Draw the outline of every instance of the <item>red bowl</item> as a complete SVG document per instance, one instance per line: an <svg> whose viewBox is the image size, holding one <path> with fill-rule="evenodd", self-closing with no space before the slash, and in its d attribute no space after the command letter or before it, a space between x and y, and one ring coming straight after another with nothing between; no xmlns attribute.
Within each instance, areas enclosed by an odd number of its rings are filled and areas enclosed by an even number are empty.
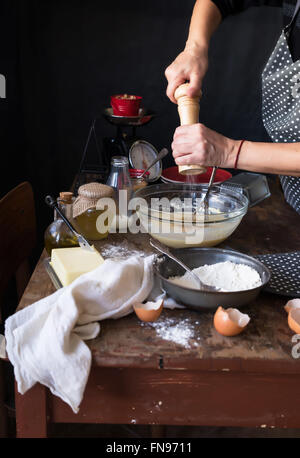
<svg viewBox="0 0 300 458"><path fill-rule="evenodd" d="M142 98L141 96L130 95L127 97L135 97L133 98L120 98L124 96L125 95L119 94L120 95L115 95L111 96L111 104L113 111L114 115L119 116L138 116L139 112L139 110Z"/></svg>

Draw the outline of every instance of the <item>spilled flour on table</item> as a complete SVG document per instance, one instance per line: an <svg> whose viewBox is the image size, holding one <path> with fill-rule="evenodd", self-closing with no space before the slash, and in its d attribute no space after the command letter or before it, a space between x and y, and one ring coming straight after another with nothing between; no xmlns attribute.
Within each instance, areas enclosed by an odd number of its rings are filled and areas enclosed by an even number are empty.
<svg viewBox="0 0 300 458"><path fill-rule="evenodd" d="M119 243L115 245L113 244L105 244L105 245L101 247L100 252L101 250L101 255L105 258L124 258L132 256L136 256L143 257L145 256L145 252L141 250L138 250L135 245L124 240L122 243Z"/></svg>
<svg viewBox="0 0 300 458"><path fill-rule="evenodd" d="M201 340L199 336L195 337L195 325L199 324L199 321L193 322L188 318L183 319L179 322L173 318L166 318L150 323L141 323L142 326L146 326L151 327L155 329L157 335L164 340L171 341L186 348L195 347L199 345L197 341Z"/></svg>

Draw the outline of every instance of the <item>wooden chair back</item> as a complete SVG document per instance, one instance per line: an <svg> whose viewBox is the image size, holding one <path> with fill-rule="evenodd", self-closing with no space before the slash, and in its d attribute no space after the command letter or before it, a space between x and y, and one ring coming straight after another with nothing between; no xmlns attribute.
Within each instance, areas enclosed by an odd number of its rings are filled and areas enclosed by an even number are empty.
<svg viewBox="0 0 300 458"><path fill-rule="evenodd" d="M30 269L29 258L34 248L36 241L36 221L33 191L31 185L27 182L23 182L5 195L0 201L0 322L5 320L1 312L2 300L11 279L15 276L16 280L17 293L19 300L30 278ZM7 431L8 419L7 410L4 404L4 374L3 361L0 360L0 437L7 437Z"/></svg>
<svg viewBox="0 0 300 458"><path fill-rule="evenodd" d="M0 302L9 282L15 274L16 280L18 296L21 296L29 279L30 272L28 260L33 250L36 243L36 221L33 190L29 182L23 182L5 195L0 201L0 298Z"/></svg>

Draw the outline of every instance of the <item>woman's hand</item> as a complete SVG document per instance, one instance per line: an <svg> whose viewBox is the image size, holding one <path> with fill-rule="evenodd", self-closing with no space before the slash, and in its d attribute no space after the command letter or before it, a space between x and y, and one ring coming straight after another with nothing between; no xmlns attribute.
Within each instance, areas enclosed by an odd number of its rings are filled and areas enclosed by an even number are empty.
<svg viewBox="0 0 300 458"><path fill-rule="evenodd" d="M187 95L191 97L195 96L199 91L201 89L203 77L204 77L208 67L207 47L193 47L187 48L177 56L177 58L169 65L165 71L165 75L168 81L167 92L166 90L167 95L172 102L177 103L176 99L174 97L174 93L176 88L187 81L191 82Z"/></svg>
<svg viewBox="0 0 300 458"><path fill-rule="evenodd" d="M239 144L239 142L228 138L208 128L202 124L195 124L191 125L186 125L178 127L175 131L174 137L172 145L173 155L175 161L178 166L196 164L194 165L209 166L216 166L220 167L233 168Z"/></svg>

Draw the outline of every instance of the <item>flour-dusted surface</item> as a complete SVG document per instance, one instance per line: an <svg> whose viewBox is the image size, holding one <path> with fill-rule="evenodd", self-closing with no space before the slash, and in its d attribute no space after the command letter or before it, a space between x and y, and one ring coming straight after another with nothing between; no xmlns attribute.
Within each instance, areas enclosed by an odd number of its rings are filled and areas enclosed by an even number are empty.
<svg viewBox="0 0 300 458"><path fill-rule="evenodd" d="M161 317L158 321L150 323L142 323L142 326L146 326L154 328L157 336L164 340L171 341L185 348L191 348L199 345L198 342L200 340L200 336L198 334L196 325L200 323L197 321L195 322L190 320L190 318L186 318L178 322L178 320L174 318L166 317Z"/></svg>
<svg viewBox="0 0 300 458"><path fill-rule="evenodd" d="M130 234L132 233L122 234L117 233L115 234L110 234L107 239L95 242L96 249L100 252L104 259L111 258L127 258L131 256L138 256L143 257L154 252L149 243L149 236L146 234Z"/></svg>
<svg viewBox="0 0 300 458"><path fill-rule="evenodd" d="M262 281L257 271L247 265L234 263L229 261L219 263L210 265L206 265L193 269L193 272L206 284L212 286L219 287L223 292L248 290L262 285ZM195 288L195 282L187 271L183 276L172 277L168 278L175 283L186 287Z"/></svg>
<svg viewBox="0 0 300 458"><path fill-rule="evenodd" d="M140 256L144 257L145 255L144 251L140 250L137 249L134 245L127 242L125 239L122 243L118 244L106 243L101 249L101 254L105 259L108 258L126 258L132 256Z"/></svg>

